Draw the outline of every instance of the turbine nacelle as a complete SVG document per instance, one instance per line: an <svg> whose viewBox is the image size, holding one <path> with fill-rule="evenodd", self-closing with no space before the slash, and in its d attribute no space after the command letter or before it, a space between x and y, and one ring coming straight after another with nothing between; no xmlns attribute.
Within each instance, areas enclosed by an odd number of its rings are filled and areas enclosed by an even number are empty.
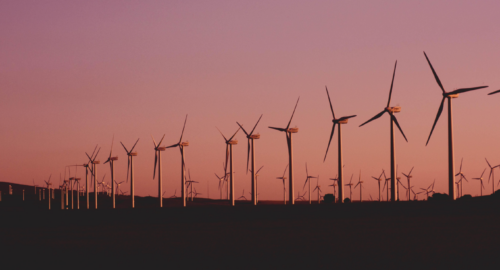
<svg viewBox="0 0 500 270"><path fill-rule="evenodd" d="M260 139L260 134L254 134L247 137L249 139Z"/></svg>
<svg viewBox="0 0 500 270"><path fill-rule="evenodd" d="M178 144L181 146L189 146L189 142L182 142Z"/></svg>
<svg viewBox="0 0 500 270"><path fill-rule="evenodd" d="M299 129L296 127L294 128L290 128L286 131L289 133L298 133Z"/></svg>
<svg viewBox="0 0 500 270"><path fill-rule="evenodd" d="M126 154L129 156L137 156L137 152L131 152Z"/></svg>
<svg viewBox="0 0 500 270"><path fill-rule="evenodd" d="M114 160L118 160L118 157L110 157L109 160L116 161Z"/></svg>
<svg viewBox="0 0 500 270"><path fill-rule="evenodd" d="M227 142L228 144L235 145L238 143L238 140L231 140Z"/></svg>
<svg viewBox="0 0 500 270"><path fill-rule="evenodd" d="M401 112L401 108L400 106L397 106L393 107L387 107L384 109L390 113L397 113Z"/></svg>

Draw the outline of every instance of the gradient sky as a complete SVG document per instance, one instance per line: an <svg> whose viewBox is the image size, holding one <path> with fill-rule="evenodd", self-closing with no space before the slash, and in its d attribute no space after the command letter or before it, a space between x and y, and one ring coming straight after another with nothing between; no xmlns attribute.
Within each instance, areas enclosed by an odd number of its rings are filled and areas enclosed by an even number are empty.
<svg viewBox="0 0 500 270"><path fill-rule="evenodd" d="M377 182L371 178L390 168L389 119L387 115L363 127L358 126L385 108L395 60L398 61L392 103L403 107L397 117L409 141L405 142L400 134L396 135L396 153L400 172L407 172L415 165L413 182L417 188L429 186L436 178L436 190L447 194L447 150L446 107L427 148L425 144L441 100L441 92L422 53L426 51L446 90L484 85L489 88L461 95L453 101L456 168L463 156L466 177L478 177L486 166L485 156L494 164L500 164L498 119L500 95L486 96L500 87L499 1L50 1L1 1L0 6L0 115L1 131L0 180L31 185L33 178L39 185L51 174L57 184L65 165L87 162L85 152L91 152L98 143L102 148L99 158L103 163L108 156L113 134L115 138L114 152L120 157L115 164L117 181L126 180L127 159L119 140L129 147L140 137L135 160L136 193L141 196L157 194L157 181L152 180L154 155L151 133L157 140L165 133L164 145L178 142L185 115L189 114L185 135L190 144L186 151L186 162L198 191L206 197L208 185L212 199L218 197L216 173L222 173L226 145L215 127L228 135L237 129L236 120L249 128L255 124L260 114L264 115L257 129L262 138L256 142L257 167L264 165L259 178L260 199L281 199L282 183L275 178L281 175L288 161L285 136L267 126L286 126L298 96L300 100L292 125L300 128L293 141L296 190L301 190L305 179L305 162L311 174L320 176L320 184L326 193L334 192L326 179L337 175L337 146L333 143L327 161L323 161L331 127L331 115L324 87L328 85L336 115L359 115L342 128L346 180L361 170L365 185L364 198L377 198ZM165 197L180 193L180 152L173 148L162 153ZM234 149L236 197L250 190L250 175L246 173L246 139L241 133L236 137L240 142ZM464 184L464 194L479 194L479 182ZM98 180L105 174L109 183L109 165L99 165ZM84 178L84 170L80 168L77 176ZM486 184L486 193L491 193L491 186ZM359 199L358 189L352 197Z"/></svg>

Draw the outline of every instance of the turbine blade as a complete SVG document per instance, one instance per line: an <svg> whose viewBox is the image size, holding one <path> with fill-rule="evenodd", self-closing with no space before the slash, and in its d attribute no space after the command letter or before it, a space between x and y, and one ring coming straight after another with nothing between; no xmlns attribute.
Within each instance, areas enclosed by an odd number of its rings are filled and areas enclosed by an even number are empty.
<svg viewBox="0 0 500 270"><path fill-rule="evenodd" d="M228 140L226 138L218 128L216 126L217 129L223 137L226 142L228 142Z"/></svg>
<svg viewBox="0 0 500 270"><path fill-rule="evenodd" d="M154 172L153 179L155 179L155 176L157 164L157 157L158 153L156 149L155 152L155 157L154 168Z"/></svg>
<svg viewBox="0 0 500 270"><path fill-rule="evenodd" d="M427 56L425 52L424 53L424 54L427 60L428 64L429 64L432 71L436 80L436 81L442 90L443 93L446 93L442 84L431 63Z"/></svg>
<svg viewBox="0 0 500 270"><path fill-rule="evenodd" d="M489 95L495 94L500 92L500 90L497 90L488 94Z"/></svg>
<svg viewBox="0 0 500 270"><path fill-rule="evenodd" d="M243 131L248 138L249 135L243 127L242 125L237 122L236 122Z"/></svg>
<svg viewBox="0 0 500 270"><path fill-rule="evenodd" d="M188 115L186 114L185 120L183 128L179 142L180 144L182 141L183 135L185 128L187 120Z"/></svg>
<svg viewBox="0 0 500 270"><path fill-rule="evenodd" d="M460 172L462 172L463 158L461 160L460 168Z"/></svg>
<svg viewBox="0 0 500 270"><path fill-rule="evenodd" d="M130 169L130 158L132 157L128 156L128 160L127 173L127 177L126 180L128 184L128 176Z"/></svg>
<svg viewBox="0 0 500 270"><path fill-rule="evenodd" d="M241 128L239 127L237 130L229 140L230 141L231 141Z"/></svg>
<svg viewBox="0 0 500 270"><path fill-rule="evenodd" d="M338 119L339 121L352 118L358 116L356 115L351 115L349 116L345 116Z"/></svg>
<svg viewBox="0 0 500 270"><path fill-rule="evenodd" d="M480 177L481 178L482 178L486 170L486 167L483 171L483 172Z"/></svg>
<svg viewBox="0 0 500 270"><path fill-rule="evenodd" d="M165 136L165 133L162 138L158 144L157 146L159 147L161 144Z"/></svg>
<svg viewBox="0 0 500 270"><path fill-rule="evenodd" d="M250 133L250 135L252 135L254 131L261 119L263 115L262 113L254 127Z"/></svg>
<svg viewBox="0 0 500 270"><path fill-rule="evenodd" d="M413 166L408 175L411 175L411 173L414 167Z"/></svg>
<svg viewBox="0 0 500 270"><path fill-rule="evenodd" d="M394 81L396 68L397 64L397 60L396 60L394 68L393 76L390 89L390 92L387 105L386 107L389 107L391 99L393 87L393 83Z"/></svg>
<svg viewBox="0 0 500 270"><path fill-rule="evenodd" d="M379 113L370 119L359 126L360 127L376 119L377 119L383 115L386 111L384 109L383 111Z"/></svg>
<svg viewBox="0 0 500 270"><path fill-rule="evenodd" d="M486 158L485 159L489 167L492 168L492 167Z"/></svg>
<svg viewBox="0 0 500 270"><path fill-rule="evenodd" d="M408 142L408 141L398 122L396 117L392 114L391 115L390 113L391 117L396 124L396 125L400 131L407 142Z"/></svg>
<svg viewBox="0 0 500 270"><path fill-rule="evenodd" d="M325 86L329 102L329 103L333 117L333 119L336 119L335 116L333 108L329 94L329 92L327 88L327 86Z"/></svg>
<svg viewBox="0 0 500 270"><path fill-rule="evenodd" d="M123 147L127 153L128 155L129 152L125 146L124 146L122 142L120 142Z"/></svg>
<svg viewBox="0 0 500 270"><path fill-rule="evenodd" d="M248 141L247 148L247 172L248 174L249 167L249 163L250 147L250 139L246 140ZM254 173L253 171L252 173Z"/></svg>
<svg viewBox="0 0 500 270"><path fill-rule="evenodd" d="M464 88L455 90L449 93L450 94L456 94L463 93L471 91L481 89L489 87L487 86L478 86L480 87Z"/></svg>
<svg viewBox="0 0 500 270"><path fill-rule="evenodd" d="M131 153L137 144L139 140L139 137L138 139L131 149L130 151Z"/></svg>
<svg viewBox="0 0 500 270"><path fill-rule="evenodd" d="M333 137L336 124L336 122L334 122L333 125L329 141L325 155L324 160L325 163L327 155L329 148L329 147L331 143L331 141Z"/></svg>
<svg viewBox="0 0 500 270"><path fill-rule="evenodd" d="M441 114L442 113L445 99L445 97L444 96L442 100L437 114L432 128L426 144L426 146L427 146L432 134L437 122L438 121Z"/></svg>
<svg viewBox="0 0 500 270"><path fill-rule="evenodd" d="M111 157L113 148L114 140L114 135L113 135L112 139L111 150L110 148L110 153L109 157Z"/></svg>
<svg viewBox="0 0 500 270"><path fill-rule="evenodd" d="M287 168L288 168L288 164L287 164L284 171L283 176L284 178Z"/></svg>
<svg viewBox="0 0 500 270"><path fill-rule="evenodd" d="M258 173L256 173L257 175L264 166L260 166L262 167L256 172Z"/></svg>
<svg viewBox="0 0 500 270"><path fill-rule="evenodd" d="M171 145L165 148L171 148L176 147L180 145L178 142L177 144Z"/></svg>
<svg viewBox="0 0 500 270"><path fill-rule="evenodd" d="M286 131L286 129L282 128L270 127L269 125L269 128L274 129L280 131Z"/></svg>
<svg viewBox="0 0 500 270"><path fill-rule="evenodd" d="M291 117L288 124L286 128L287 131L289 127L293 118L296 108L300 99L300 96L297 101Z"/></svg>
<svg viewBox="0 0 500 270"><path fill-rule="evenodd" d="M151 137L153 141L155 149L156 149L158 145L156 143L156 141L155 141L153 136L152 135L151 133Z"/></svg>

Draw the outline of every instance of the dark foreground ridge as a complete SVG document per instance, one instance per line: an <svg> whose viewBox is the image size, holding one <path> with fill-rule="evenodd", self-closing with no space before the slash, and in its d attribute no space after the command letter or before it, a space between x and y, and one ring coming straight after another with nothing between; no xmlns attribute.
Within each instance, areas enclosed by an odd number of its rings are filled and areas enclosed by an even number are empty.
<svg viewBox="0 0 500 270"><path fill-rule="evenodd" d="M310 205L306 204L286 206L263 201L263 205L253 206L243 202L233 207L217 200L197 199L185 208L175 206L160 208L77 210L54 210L27 208L17 209L0 208L3 257L18 256L46 261L50 258L62 262L104 266L129 266L136 263L143 267L228 268L250 269L261 268L331 268L340 267L432 269L470 264L475 267L493 263L498 256L500 235L500 202L487 197L454 201L438 200L389 203L379 202ZM137 200L137 204L146 205L147 200L154 202L156 198L146 197ZM175 199L171 199L171 204L176 204Z"/></svg>

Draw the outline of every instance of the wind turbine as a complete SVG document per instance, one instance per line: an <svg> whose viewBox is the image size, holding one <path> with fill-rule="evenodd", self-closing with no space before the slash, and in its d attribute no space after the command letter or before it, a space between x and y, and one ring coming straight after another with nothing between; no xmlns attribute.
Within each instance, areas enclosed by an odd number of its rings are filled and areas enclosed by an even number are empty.
<svg viewBox="0 0 500 270"><path fill-rule="evenodd" d="M258 197L259 193L258 192L258 178L259 174L258 174L260 171L264 166L261 166L261 168L259 168L255 174L255 183L256 197L256 201L258 204ZM253 171L252 172L253 174Z"/></svg>
<svg viewBox="0 0 500 270"><path fill-rule="evenodd" d="M354 184L352 183L353 173L352 175L349 183L344 186L349 186L350 190L350 196L349 198L351 202L353 201L352 198L352 187Z"/></svg>
<svg viewBox="0 0 500 270"><path fill-rule="evenodd" d="M311 176L308 174L307 163L306 164L306 178L303 189L304 189L307 183L309 183L309 204L311 204L311 183L310 179L315 178L317 177Z"/></svg>
<svg viewBox="0 0 500 270"><path fill-rule="evenodd" d="M391 201L396 201L396 164L395 149L394 126L394 122L407 142L407 139L398 122L394 114L401 112L401 107L399 106L394 107L390 107L390 103L391 99L394 80L397 63L396 60L392 79L388 101L386 106L383 111L382 111L364 123L360 125L360 127L380 117L385 113L388 113L390 116L390 123L391 145Z"/></svg>
<svg viewBox="0 0 500 270"><path fill-rule="evenodd" d="M165 136L165 133L157 145L152 135L151 136L154 144L155 156L154 171L153 180L155 179L156 173L156 169L158 169L158 194L160 205L160 207L163 207L163 196L162 192L161 165L161 152L166 150L166 148L160 146Z"/></svg>
<svg viewBox="0 0 500 270"><path fill-rule="evenodd" d="M217 178L219 181L218 190L219 188L220 194L220 200L222 200L222 186L220 185L223 185L224 177L220 177L215 173L214 173Z"/></svg>
<svg viewBox="0 0 500 270"><path fill-rule="evenodd" d="M191 201L193 201L193 184L195 183L199 183L199 182L192 180L190 176L190 169L188 169L188 178L189 176L187 183L187 188L189 188L190 186Z"/></svg>
<svg viewBox="0 0 500 270"><path fill-rule="evenodd" d="M484 189L483 180L483 178L482 178L484 174L485 170L486 172L486 167L483 171L483 172L479 178L472 178L475 180L479 180L480 182L480 193L482 197L482 189Z"/></svg>
<svg viewBox="0 0 500 270"><path fill-rule="evenodd" d="M317 179L317 184L314 190L312 191L318 190L318 204L320 204L320 192L322 192L319 184L319 174L316 179Z"/></svg>
<svg viewBox="0 0 500 270"><path fill-rule="evenodd" d="M237 140L233 140L234 136L237 134L240 129L239 127L236 132L228 139L223 135L221 131L217 128L224 139L226 144L226 160L225 165L226 163L225 173L227 173L227 169L228 159L229 157L229 161L230 165L229 164L230 172L229 171L230 179L230 195L231 205L233 206L235 205L234 184L233 162L233 153L232 148L233 150L233 145L235 145L239 142Z"/></svg>
<svg viewBox="0 0 500 270"><path fill-rule="evenodd" d="M425 57L432 71L436 81L440 88L441 88L443 97L439 108L432 128L426 144L427 145L430 139L437 122L438 121L443 109L445 99L447 99L448 107L448 159L449 163L448 170L449 196L455 201L455 196L454 175L455 177L454 168L453 140L452 119L452 98L458 98L459 94L488 87L489 86L482 86L470 88L463 88L454 90L450 92L446 92L439 78L429 60L427 56L424 51Z"/></svg>
<svg viewBox="0 0 500 270"><path fill-rule="evenodd" d="M347 124L350 117L351 118L356 117L356 115L347 116L341 117L337 119L335 116L333 108L327 87L325 86L331 110L333 117L333 125L327 149L325 154L324 161L325 162L331 141L335 131L335 127L338 123L338 180L337 178L339 188L339 192L338 196L341 203L343 203L344 198L343 183L343 171L342 148L342 139L341 124Z"/></svg>
<svg viewBox="0 0 500 270"><path fill-rule="evenodd" d="M410 181L413 176L411 174L414 167L412 167L412 168L408 174L402 173L407 179L408 183L408 187L410 188L407 189L408 193L408 200L410 200L411 196L410 190L411 184L410 186Z"/></svg>
<svg viewBox="0 0 500 270"><path fill-rule="evenodd" d="M337 200L336 189L337 185L338 177L335 178L329 178L329 180L333 180L335 182L331 183L333 184L328 186L332 186L334 189L334 195Z"/></svg>
<svg viewBox="0 0 500 270"><path fill-rule="evenodd" d="M488 182L489 184L491 178L493 180L492 183L492 195L495 191L494 188L494 169L500 166L500 165L492 166L490 164L486 158L485 159L490 169L490 173L488 178Z"/></svg>
<svg viewBox="0 0 500 270"><path fill-rule="evenodd" d="M381 199L381 190L380 188L382 179L382 175L385 175L384 169L383 171L379 177L377 178L372 176L373 179L377 180L378 184L379 196L378 200L380 203Z"/></svg>
<svg viewBox="0 0 500 270"><path fill-rule="evenodd" d="M112 199L112 207L114 210L116 206L115 199L115 189L114 170L114 161L118 160L118 157L112 157L112 152L114 141L114 137L113 135L112 143L109 156L108 159L102 164L110 163L111 177L111 181Z"/></svg>
<svg viewBox="0 0 500 270"><path fill-rule="evenodd" d="M185 166L184 147L185 147L189 146L189 142L182 142L183 135L185 128L187 120L187 114L185 120L184 124L180 138L179 142L170 146L166 147L167 148L179 147L179 151L180 149L182 163L181 164L181 191L183 204L184 208L186 206L186 202L185 185L186 185L185 180Z"/></svg>
<svg viewBox="0 0 500 270"><path fill-rule="evenodd" d="M52 184L50 181L51 177L51 176L50 174L48 181L45 181L45 182L47 186L48 191L49 191L48 204L48 208L50 211L51 207L51 203L50 188Z"/></svg>
<svg viewBox="0 0 500 270"><path fill-rule="evenodd" d="M285 175L286 173L286 171L288 167L288 164L285 168L284 172L282 177L278 177L275 179L281 179L283 181L283 185L284 199L284 203L286 206L286 191L285 182L287 178Z"/></svg>
<svg viewBox="0 0 500 270"><path fill-rule="evenodd" d="M386 174L385 176L385 170L384 173L384 178L385 180L383 190L386 190L387 194L386 197L386 201L389 201L389 192L390 186L386 183L390 180L392 180L391 178L387 178ZM387 185L387 190L386 188Z"/></svg>
<svg viewBox="0 0 500 270"><path fill-rule="evenodd" d="M434 192L434 187L435 179L434 182L427 188L426 189L422 188L421 189L422 191L426 193L427 197L427 199L428 201L429 193Z"/></svg>
<svg viewBox="0 0 500 270"><path fill-rule="evenodd" d="M358 182L354 188L356 188L359 184L360 188L360 202L362 202L362 187L363 189L362 184L365 182L361 181L361 169L360 171L359 178Z"/></svg>
<svg viewBox="0 0 500 270"><path fill-rule="evenodd" d="M96 156L89 156L86 152L86 154L89 159L89 163L93 164L92 165L91 171L93 179L94 193L95 209L97 209L97 202L98 196L97 191L97 187L96 168L95 164L100 164L100 161L96 161L96 159L101 148L100 147L95 155ZM88 201L88 186L86 187L87 191L87 203Z"/></svg>
<svg viewBox="0 0 500 270"><path fill-rule="evenodd" d="M459 193L459 197L461 197L463 194L463 181L461 180L465 179L468 183L468 181L463 172L462 173L463 158L462 158L460 166L460 170L459 171L455 176L460 176L460 180L458 181L459 185L460 186L456 187L460 189L456 191Z"/></svg>
<svg viewBox="0 0 500 270"><path fill-rule="evenodd" d="M269 128L284 132L285 132L286 137L289 156L289 202L292 206L294 203L294 192L293 171L293 153L292 138L292 134L298 132L298 128L289 128L290 125L292 120L297 106L300 99L300 96L297 101L291 117L286 127L286 128L269 127Z"/></svg>
<svg viewBox="0 0 500 270"><path fill-rule="evenodd" d="M248 200L244 195L244 188L243 191L242 196L239 197L238 200L242 199L247 200Z"/></svg>
<svg viewBox="0 0 500 270"><path fill-rule="evenodd" d="M243 131L247 137L248 141L247 154L247 174L248 172L248 167L249 163L250 151L251 149L251 153L252 157L251 158L252 162L251 166L252 176L251 180L252 180L251 184L252 194L252 204L255 205L257 204L257 186L255 178L255 162L254 141L256 139L260 139L260 134L253 134L254 131L259 122L262 117L262 115L261 115L254 127L250 133L246 132L246 131L241 124L237 123Z"/></svg>
<svg viewBox="0 0 500 270"><path fill-rule="evenodd" d="M133 150L137 144L139 140L139 137L136 142L133 146L130 151L126 148L122 142L120 142L127 154L128 158L127 176L127 180L128 182L129 171L130 173L130 177L131 185L130 189L131 195L131 207L134 208L135 206L135 198L134 183L133 164L133 156L137 156L137 152L133 152Z"/></svg>
<svg viewBox="0 0 500 270"><path fill-rule="evenodd" d="M124 183L126 181L117 182L116 180L114 181L117 188L117 192L120 193L121 189L120 191L120 185Z"/></svg>

